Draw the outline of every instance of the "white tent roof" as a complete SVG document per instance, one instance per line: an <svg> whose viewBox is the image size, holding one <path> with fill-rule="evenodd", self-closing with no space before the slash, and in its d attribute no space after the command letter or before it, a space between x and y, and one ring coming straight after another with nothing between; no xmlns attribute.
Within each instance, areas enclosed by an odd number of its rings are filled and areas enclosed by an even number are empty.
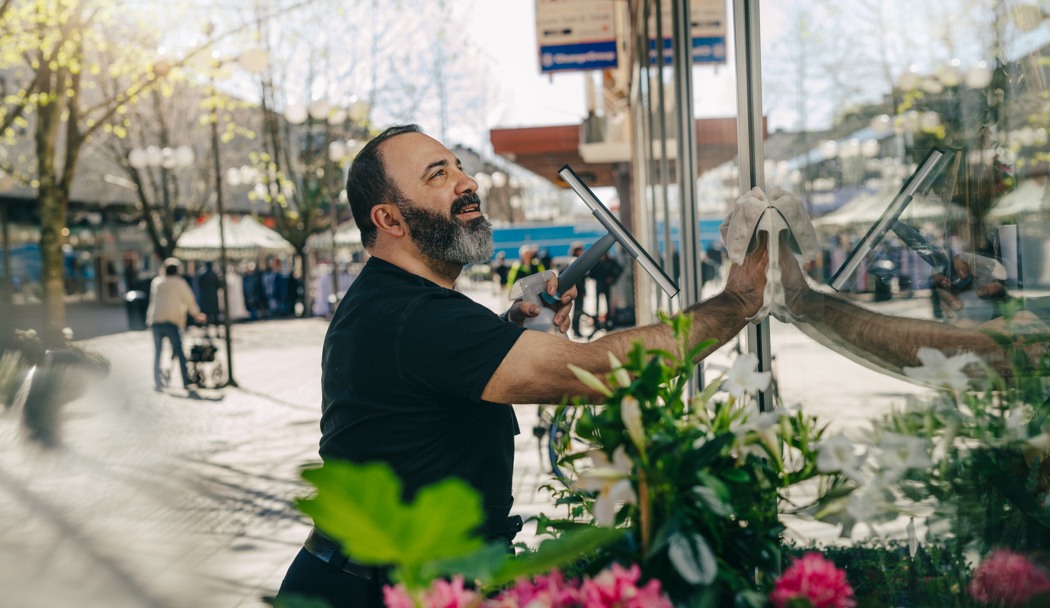
<svg viewBox="0 0 1050 608"><path fill-rule="evenodd" d="M261 254L294 254L294 248L275 231L264 226L251 216L236 218L226 215L223 219L223 228L226 254L229 259L246 259L255 257ZM200 225L185 232L177 240L174 255L182 259L213 260L220 258L220 234L218 217L216 214Z"/></svg>
<svg viewBox="0 0 1050 608"><path fill-rule="evenodd" d="M1034 180L1025 180L1017 188L1002 197L989 213L989 217L996 218L1003 218L1039 212L1045 210L1050 210L1050 188L1046 185L1040 184Z"/></svg>
<svg viewBox="0 0 1050 608"><path fill-rule="evenodd" d="M812 220L816 228L832 228L860 224L869 225L877 221L898 192L894 191L881 190L874 193L861 193L833 212ZM901 217L907 219L934 219L947 217L956 218L965 216L965 211L956 205L946 203L935 195L913 199L903 211Z"/></svg>
<svg viewBox="0 0 1050 608"><path fill-rule="evenodd" d="M362 249L361 234L354 221L351 220L338 225L335 232L335 243L338 248ZM328 230L323 232L311 235L307 241L307 248L312 251L324 251L332 249L332 232Z"/></svg>

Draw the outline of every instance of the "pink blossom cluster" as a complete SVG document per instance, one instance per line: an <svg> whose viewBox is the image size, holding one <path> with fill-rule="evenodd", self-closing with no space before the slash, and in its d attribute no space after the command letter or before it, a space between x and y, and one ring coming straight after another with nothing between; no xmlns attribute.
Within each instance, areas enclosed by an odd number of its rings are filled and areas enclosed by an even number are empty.
<svg viewBox="0 0 1050 608"><path fill-rule="evenodd" d="M969 588L971 596L979 602L1010 607L1021 606L1034 594L1050 591L1050 576L1022 555L1008 550L999 549L994 551L975 569Z"/></svg>
<svg viewBox="0 0 1050 608"><path fill-rule="evenodd" d="M844 572L818 553L807 553L800 559L795 560L776 582L769 598L776 608L785 608L792 599L807 599L813 608L851 608L855 605L853 589L848 583Z"/></svg>
<svg viewBox="0 0 1050 608"><path fill-rule="evenodd" d="M384 587L384 601L387 608L673 608L670 600L661 590L660 582L654 579L641 586L637 586L642 573L636 563L627 569L615 563L611 568L581 582L574 579L567 580L559 570L555 569L550 574L532 579L521 579L494 598L485 600L475 592L464 588L462 577L456 576L450 581L439 580L415 599L402 585Z"/></svg>

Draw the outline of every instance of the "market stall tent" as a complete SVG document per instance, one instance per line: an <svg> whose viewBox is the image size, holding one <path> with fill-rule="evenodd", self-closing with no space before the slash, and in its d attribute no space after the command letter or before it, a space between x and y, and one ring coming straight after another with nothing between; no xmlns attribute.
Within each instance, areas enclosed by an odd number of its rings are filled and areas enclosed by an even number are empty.
<svg viewBox="0 0 1050 608"><path fill-rule="evenodd" d="M259 255L272 254L289 255L295 252L291 244L273 230L263 225L252 216L243 216L237 219L228 215L223 217L223 226L226 254L228 259L239 260L255 258ZM220 240L219 219L216 214L203 223L183 233L177 240L174 255L184 260L217 260L220 256Z"/></svg>
<svg viewBox="0 0 1050 608"><path fill-rule="evenodd" d="M863 226L869 226L878 220L896 195L896 191L881 190L873 193L862 193L847 202L840 208L826 215L814 219L813 224L818 229L830 229ZM955 204L947 204L937 196L917 197L910 202L901 215L901 219L923 220L952 219L965 217L965 210Z"/></svg>

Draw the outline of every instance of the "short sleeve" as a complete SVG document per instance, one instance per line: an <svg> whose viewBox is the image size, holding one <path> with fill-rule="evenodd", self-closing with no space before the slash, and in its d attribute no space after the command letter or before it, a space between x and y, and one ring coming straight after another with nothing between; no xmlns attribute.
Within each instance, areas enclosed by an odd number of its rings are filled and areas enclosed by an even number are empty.
<svg viewBox="0 0 1050 608"><path fill-rule="evenodd" d="M407 307L397 332L398 359L402 376L422 391L444 396L450 396L478 401L491 377L524 330L515 324L504 322L493 312L466 297L450 294L446 295L429 295L419 298Z"/></svg>

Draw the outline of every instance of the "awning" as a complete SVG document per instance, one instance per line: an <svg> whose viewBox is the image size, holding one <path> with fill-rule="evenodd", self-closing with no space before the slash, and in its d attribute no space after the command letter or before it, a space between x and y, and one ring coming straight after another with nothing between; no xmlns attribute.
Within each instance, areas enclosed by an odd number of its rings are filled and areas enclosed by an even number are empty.
<svg viewBox="0 0 1050 608"><path fill-rule="evenodd" d="M813 220L814 226L819 229L826 229L860 225L869 226L879 219L896 194L896 191L881 190L874 193L861 193L833 212ZM964 218L966 211L957 205L946 203L936 195L924 197L915 197L901 213L901 219L928 220L950 218Z"/></svg>
<svg viewBox="0 0 1050 608"><path fill-rule="evenodd" d="M1050 211L1050 190L1046 185L1042 185L1034 180L1022 181L1019 186L1009 193L1003 196L988 214L992 218L1005 218L1036 213L1043 211Z"/></svg>
<svg viewBox="0 0 1050 608"><path fill-rule="evenodd" d="M354 249L358 250L362 249L361 236L360 232L355 223L351 220L337 226L335 233L335 241L337 248L344 249ZM332 231L326 229L326 231L312 235L307 239L307 249L311 251L329 251L332 247Z"/></svg>
<svg viewBox="0 0 1050 608"><path fill-rule="evenodd" d="M275 231L264 226L251 216L235 218L228 215L223 217L223 227L226 255L230 259L249 259L264 254L280 254L289 255L295 252L294 247ZM178 239L174 252L175 257L190 260L217 260L220 256L220 232L217 214L196 227L186 231Z"/></svg>

